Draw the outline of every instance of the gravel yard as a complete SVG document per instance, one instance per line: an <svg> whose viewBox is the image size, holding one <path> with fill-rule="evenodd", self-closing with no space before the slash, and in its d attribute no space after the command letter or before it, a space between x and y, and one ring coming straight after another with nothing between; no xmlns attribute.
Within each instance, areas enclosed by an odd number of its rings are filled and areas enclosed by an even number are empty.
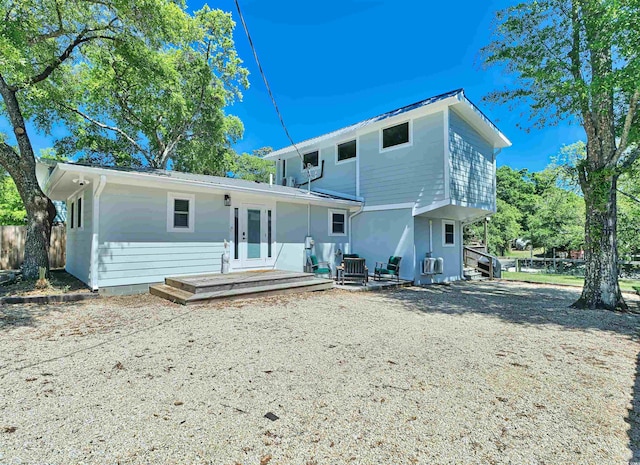
<svg viewBox="0 0 640 465"><path fill-rule="evenodd" d="M637 377L640 315L568 309L579 290L505 282L411 288L383 293L353 293L337 291L184 308L151 296L113 298L51 306L7 306L0 308L0 464L145 464L149 463L220 464L423 464L432 463L543 464L577 463L620 464L640 459L640 381ZM272 421L264 417L268 411L280 418Z"/></svg>

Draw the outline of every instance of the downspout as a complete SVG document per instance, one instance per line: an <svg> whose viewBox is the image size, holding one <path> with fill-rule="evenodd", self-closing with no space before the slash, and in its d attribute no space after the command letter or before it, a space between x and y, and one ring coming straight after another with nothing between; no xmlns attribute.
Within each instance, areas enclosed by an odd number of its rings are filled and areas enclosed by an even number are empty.
<svg viewBox="0 0 640 465"><path fill-rule="evenodd" d="M106 184L107 179L105 175L101 175L99 182L96 186L94 191L93 200L92 231L93 230L91 246L91 260L90 265L91 287L94 292L98 290L98 269L99 247L99 217L100 196Z"/></svg>
<svg viewBox="0 0 640 465"><path fill-rule="evenodd" d="M363 212L363 211L365 204L363 201L359 210L353 214L349 216L348 221L348 242L349 250L345 253L351 253L352 235L352 219Z"/></svg>

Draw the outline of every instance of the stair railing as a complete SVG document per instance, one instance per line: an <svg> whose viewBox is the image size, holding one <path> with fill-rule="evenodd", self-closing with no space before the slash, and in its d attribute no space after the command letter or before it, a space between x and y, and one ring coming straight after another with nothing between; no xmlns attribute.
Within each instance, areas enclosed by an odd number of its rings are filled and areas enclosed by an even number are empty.
<svg viewBox="0 0 640 465"><path fill-rule="evenodd" d="M484 252L482 252L470 247L464 246L463 249L463 262L465 266L470 267L477 271L481 272L484 276L488 272L488 279L494 279L494 261L496 258L489 254ZM488 270L485 268L480 266L480 262L479 260L483 257L488 259Z"/></svg>

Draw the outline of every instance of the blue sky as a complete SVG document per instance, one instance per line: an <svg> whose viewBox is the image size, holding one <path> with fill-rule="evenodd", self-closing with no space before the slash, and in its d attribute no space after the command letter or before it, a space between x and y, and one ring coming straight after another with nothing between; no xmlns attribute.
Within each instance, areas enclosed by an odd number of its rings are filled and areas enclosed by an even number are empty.
<svg viewBox="0 0 640 465"><path fill-rule="evenodd" d="M488 43L494 12L509 5L509 1L487 1L455 0L444 2L405 0L325 0L321 1L263 0L239 0L263 66L290 132L296 142L314 137L407 104L463 86L467 96L487 114L514 143L500 154L497 163L534 170L543 169L562 145L584 138L582 128L568 124L527 132L515 126L527 123L527 108L511 110L505 106L495 106L482 102L482 97L510 81L500 71L483 69L478 55L480 48ZM226 110L240 117L246 127L244 137L235 148L241 152L267 146L278 148L289 144L263 84L232 0L209 2L212 7L232 12L237 24L235 35L236 47L250 73L251 88L245 91L243 100ZM51 137L31 133L36 150L51 145ZM189 9L198 10L204 2L188 0Z"/></svg>
<svg viewBox="0 0 640 465"><path fill-rule="evenodd" d="M392 109L450 90L463 87L468 98L481 107L514 144L500 154L497 162L519 168L542 169L562 145L572 143L584 137L581 127L565 125L527 132L516 127L517 123L527 123L526 107L515 111L481 102L484 95L509 81L497 70L483 70L478 53L489 41L494 12L514 2L457 0L445 2L406 0L324 0L319 2L272 0L239 0L264 69L292 137L297 141L320 135ZM227 110L241 118L245 126L244 139L236 147L241 152L268 145L278 148L289 145L258 72L232 0L215 2L215 7L232 12L237 23L236 46L250 72L251 88L245 92L243 101ZM202 4L191 0L188 7L196 9Z"/></svg>

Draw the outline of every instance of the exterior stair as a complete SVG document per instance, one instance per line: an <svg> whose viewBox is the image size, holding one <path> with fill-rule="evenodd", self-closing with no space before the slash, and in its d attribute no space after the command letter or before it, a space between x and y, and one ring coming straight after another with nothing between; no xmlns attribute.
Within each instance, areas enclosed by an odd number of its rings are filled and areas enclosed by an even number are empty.
<svg viewBox="0 0 640 465"><path fill-rule="evenodd" d="M313 274L281 271L275 271L246 272L176 277L166 278L165 283L150 285L149 292L153 295L184 305L200 303L213 300L226 300L251 298L304 292L326 290L334 287L333 280L316 278Z"/></svg>
<svg viewBox="0 0 640 465"><path fill-rule="evenodd" d="M489 279L480 272L475 269L470 267L465 267L463 273L464 278L469 281L483 281Z"/></svg>

